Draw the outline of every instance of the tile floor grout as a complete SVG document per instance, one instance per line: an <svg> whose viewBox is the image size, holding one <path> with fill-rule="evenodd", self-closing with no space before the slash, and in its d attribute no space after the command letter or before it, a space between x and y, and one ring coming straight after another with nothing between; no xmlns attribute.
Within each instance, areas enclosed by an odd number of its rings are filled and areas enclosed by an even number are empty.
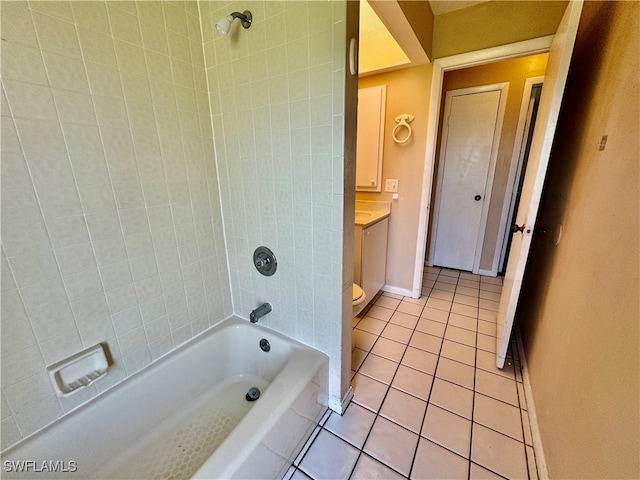
<svg viewBox="0 0 640 480"><path fill-rule="evenodd" d="M428 407L428 403L434 388L435 380L435 373L437 370L444 343L444 332L443 335L443 340L439 349L438 356L434 370L434 374L433 378L426 401L427 401L427 407L424 412L422 420L421 425L424 425L426 418ZM409 478L414 467L416 459L418 452L418 448L416 448L413 456L411 465L409 471ZM430 298L432 293L435 288L435 281L434 286L430 287L429 292L426 296L428 302L428 298ZM447 316L447 322L445 325L445 332L448 325L451 307ZM409 343L416 330L418 324L414 327ZM419 318L421 318L422 313L426 307L426 301L422 310L421 310ZM453 298L451 304L453 306ZM456 288L458 283L456 282ZM437 276L436 279L437 282ZM455 299L455 293L454 296ZM406 348L405 351L406 354Z"/></svg>
<svg viewBox="0 0 640 480"><path fill-rule="evenodd" d="M474 373L473 385L473 389L474 393L472 397L471 423L471 427L469 445L469 458L470 460L468 466L468 477L471 478L471 471L472 467L471 456L472 456L471 451L473 443L473 436L474 430L473 426L475 421L476 384L477 379ZM479 320L476 317L476 327L475 336L476 344L477 346L478 334L478 324ZM476 347L474 358L474 369L477 368L477 349ZM480 284L478 290L478 305L477 312L479 317L480 291ZM447 329L448 325L449 318L447 320ZM455 301L455 295L454 298ZM446 329L445 332L446 335Z"/></svg>
<svg viewBox="0 0 640 480"><path fill-rule="evenodd" d="M529 424L525 425L524 416L527 412L525 403L523 408L520 392L517 385L519 376L516 372L520 365L517 349L512 344L510 362L512 375L500 374L485 370L486 366L479 366L479 350L493 355L496 355L479 346L479 335L487 335L480 332L480 320L487 323L496 323L481 319L481 315L488 315L481 312L483 285L485 277L475 276L461 272L446 270L426 268L423 284L423 296L419 299L410 299L401 295L379 294L376 297L360 316L354 319L353 328L361 331L375 338L369 345L367 349L359 349L357 345L354 349L354 354L357 348L365 353L363 357L361 353L356 354L362 357L356 360L356 368L352 372L352 381L355 382L358 375L363 376L375 384L380 383L385 390L383 395L375 403L379 406L374 409L369 405L361 404L355 396L344 415L350 414L349 409L359 408L373 415L373 419L368 427L362 441L355 441L344 437L326 427L330 420L335 417L337 422L344 421L345 416L341 417L334 413L325 415L294 464L285 477L286 479L303 478L309 478L316 479L325 478L321 472L313 471L313 463L306 458L312 459L316 449L321 450L319 438L323 431L338 442L338 446L345 442L345 450L349 447L356 450L356 456L349 460L350 464L342 474L342 478L361 478L356 475L363 459L390 470L401 478L420 478L420 465L416 466L421 445L425 442L445 451L463 461L467 461L465 478L474 478L474 466L483 469L485 474L497 475L499 472L492 471L490 466L480 464L474 458L474 431L481 427L510 441L516 442L523 449L525 468L535 467L535 461L528 458L531 452L527 450L527 436L525 432ZM412 436L416 436L414 450L409 463L406 475L390 462L376 456L376 452L366 449L380 418ZM464 422L469 422L468 446L464 449L465 455L459 453L449 445L443 445L444 442L429 438L425 432L425 427L430 408L434 411L441 411ZM497 402L505 408L516 408L520 417L518 421L521 435L521 440L494 427L485 425L476 418L476 404L478 399L483 397L492 402ZM461 326L451 324L452 314L473 318L454 312L454 305L465 305L455 301L457 293L458 287L469 288L475 288L477 293L475 297L463 294L477 300L476 306L466 305L469 309L461 308L469 312L471 308L475 309L475 346L471 347L469 344L457 341L460 337L453 339L447 335L450 326L453 333L458 329L466 331L473 331ZM423 409L421 421L415 430L402 423L390 413L384 413L383 409L386 405L387 400L392 401L389 394L394 395L393 391L420 402ZM461 388L465 394L470 394L471 402L471 411L470 418L452 410L451 405L443 406L432 402L432 396L438 380L455 388ZM477 391L478 381L478 370L496 377L501 377L513 381L516 387L517 406L503 399L482 391ZM410 392L394 384L401 367L405 367L412 374L427 375L430 379L431 383L426 394L421 396L414 392ZM438 375L441 358L453 362L453 367L460 368L473 368L473 380L470 388L462 382L458 383L450 378L444 378ZM446 322L423 316L431 298L434 291L449 292L445 297L451 297L446 315ZM361 370L369 358L376 358L396 364L392 375L388 375L388 382ZM398 313L406 316L410 315L416 318L410 320L413 324L412 328L406 329L411 331L406 341L400 342L395 338L390 338L383 335L388 326L396 326L404 329L408 323L400 324L392 322L393 317ZM427 354L427 358L435 354L436 360L431 373L423 370L428 368L423 366L420 368L402 363L410 349L418 350L422 354ZM469 365L470 358L466 362L457 358L451 353L443 356L443 349L448 345L445 341L466 349L467 348L474 348L473 365ZM427 348L412 345L416 332L429 337L438 338L440 342L437 354ZM396 343L403 346L402 354L398 357L384 356L383 343L380 339L390 342ZM437 335L417 329L423 320L440 324L437 329L443 333ZM386 309L391 311L386 320L367 315L376 307ZM420 305L420 308L408 308L414 311L420 310L418 314L404 312L399 308L406 300L406 304ZM362 324L362 326L378 332L374 333L356 328L367 318L376 320L369 325ZM452 285L442 290L436 288L439 279L443 284ZM374 352L375 345L380 345L380 352ZM531 472L531 478L537 478L536 472ZM487 285L497 285L492 281L486 281ZM383 327L376 326L376 322L384 323ZM493 287L486 292L495 293ZM433 270L439 270L434 278ZM475 287L470 287L469 283L474 283ZM387 306L377 305L385 302ZM477 280L477 282L470 280L470 277ZM389 304L396 304L390 309ZM379 316L383 313L375 311ZM455 278L455 284L450 281ZM353 390L358 390L357 384ZM446 312L435 307L441 312ZM455 272L455 277L451 273ZM309 464L308 468L305 463ZM483 473L481 469L479 473Z"/></svg>

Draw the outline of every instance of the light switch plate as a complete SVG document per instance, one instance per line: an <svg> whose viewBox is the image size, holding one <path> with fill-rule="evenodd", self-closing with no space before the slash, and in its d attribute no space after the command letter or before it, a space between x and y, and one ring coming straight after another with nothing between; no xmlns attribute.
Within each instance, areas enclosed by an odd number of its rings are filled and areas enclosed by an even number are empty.
<svg viewBox="0 0 640 480"><path fill-rule="evenodd" d="M386 183L385 190L387 192L391 192L395 193L398 192L398 179L386 179Z"/></svg>

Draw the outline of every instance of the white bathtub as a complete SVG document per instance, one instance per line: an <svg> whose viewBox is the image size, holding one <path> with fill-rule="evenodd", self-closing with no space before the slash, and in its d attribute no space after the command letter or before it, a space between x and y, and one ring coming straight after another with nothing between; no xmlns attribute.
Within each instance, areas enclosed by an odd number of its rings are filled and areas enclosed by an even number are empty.
<svg viewBox="0 0 640 480"><path fill-rule="evenodd" d="M256 324L232 317L211 329L107 392L2 453L2 478L115 478L122 479L163 478L281 478L295 458L327 407L328 357L322 353ZM249 403L244 396L253 385L261 390L260 399ZM264 337L270 342L271 351L263 352L259 344Z"/></svg>

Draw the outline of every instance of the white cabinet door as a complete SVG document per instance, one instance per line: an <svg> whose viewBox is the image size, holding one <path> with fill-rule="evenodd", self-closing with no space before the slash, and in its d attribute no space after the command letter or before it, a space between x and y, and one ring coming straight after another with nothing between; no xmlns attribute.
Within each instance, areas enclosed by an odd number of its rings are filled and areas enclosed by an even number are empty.
<svg viewBox="0 0 640 480"><path fill-rule="evenodd" d="M387 239L388 229L388 217L362 230L362 241L361 286L365 293L367 303L371 301L378 292L385 285L386 273Z"/></svg>
<svg viewBox="0 0 640 480"><path fill-rule="evenodd" d="M382 165L384 138L384 129L386 94L386 85L382 85L358 90L357 150L356 155L356 190L381 192Z"/></svg>
<svg viewBox="0 0 640 480"><path fill-rule="evenodd" d="M362 274L362 259L363 229L361 225L356 225L354 229L354 283L362 287L361 272Z"/></svg>

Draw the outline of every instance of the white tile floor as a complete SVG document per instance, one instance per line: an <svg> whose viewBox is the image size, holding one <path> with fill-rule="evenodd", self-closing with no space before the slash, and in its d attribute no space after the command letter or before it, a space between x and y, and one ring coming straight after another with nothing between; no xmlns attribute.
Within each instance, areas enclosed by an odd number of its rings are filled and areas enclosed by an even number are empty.
<svg viewBox="0 0 640 480"><path fill-rule="evenodd" d="M362 314L354 319L352 368L354 397L343 416L327 413L284 479L399 479L484 478L537 479L533 447L519 361L515 345L503 371L495 367L496 314L502 279L479 276L453 270L426 267L423 284L423 296L419 299L384 293Z"/></svg>

